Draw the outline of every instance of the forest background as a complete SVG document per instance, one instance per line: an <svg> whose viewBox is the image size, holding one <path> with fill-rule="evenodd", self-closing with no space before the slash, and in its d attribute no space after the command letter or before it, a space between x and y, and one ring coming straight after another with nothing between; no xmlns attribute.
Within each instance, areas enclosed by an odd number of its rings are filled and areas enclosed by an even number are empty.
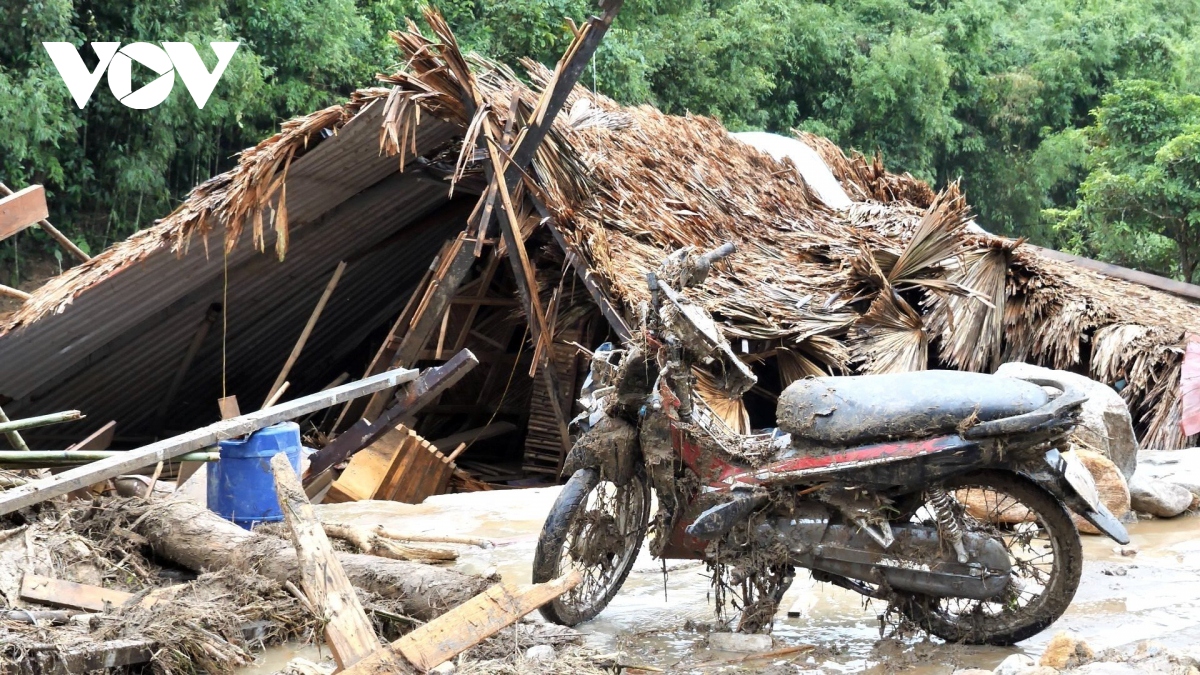
<svg viewBox="0 0 1200 675"><path fill-rule="evenodd" d="M628 0L581 83L627 104L652 104L667 112L714 115L732 130L813 131L864 154L881 153L890 171L906 171L939 187L960 179L982 227L1035 243L1184 280L1196 281L1200 230L1200 0ZM15 189L39 182L47 187L53 223L92 254L169 213L197 183L234 165L236 153L275 131L282 120L343 100L353 89L372 85L376 73L396 69L397 52L387 34L421 12L418 0L0 0L0 181ZM242 44L205 108L199 111L182 85L154 110L130 110L118 103L102 80L86 109L76 107L40 42L66 40L79 45L95 41L195 43L210 69L216 62L207 42L237 40ZM464 47L510 64L527 55L552 66L570 41L564 17L582 20L593 9L587 0L437 0ZM22 285L37 269L71 264L36 227L0 244L0 283ZM95 61L90 48L82 49L90 67Z"/></svg>

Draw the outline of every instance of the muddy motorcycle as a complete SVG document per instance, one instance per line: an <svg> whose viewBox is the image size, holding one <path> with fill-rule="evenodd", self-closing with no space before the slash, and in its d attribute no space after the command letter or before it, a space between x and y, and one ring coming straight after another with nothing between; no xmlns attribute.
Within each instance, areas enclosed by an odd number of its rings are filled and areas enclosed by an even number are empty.
<svg viewBox="0 0 1200 675"><path fill-rule="evenodd" d="M1085 397L1065 383L950 371L803 379L790 384L779 397L775 432L737 435L693 393L698 369L735 397L757 383L754 374L736 357L709 314L687 295L733 247L728 245L702 256L685 249L670 256L657 274L648 275L650 299L643 308L641 329L623 350L601 349L593 357L586 427L564 464L570 476L545 522L535 554L533 581L543 582L577 568L585 577L578 587L541 608L547 620L571 626L595 617L611 601L630 572L647 532L652 532L651 553L663 559L703 559L715 570L714 583L739 613L738 630L766 631L797 568L807 568L815 578L888 603L890 614L948 641L1008 646L1042 631L1064 613L1079 585L1082 563L1081 545L1071 510L1119 543L1129 542L1125 529L1102 504L1092 477L1069 450L1068 438Z"/></svg>

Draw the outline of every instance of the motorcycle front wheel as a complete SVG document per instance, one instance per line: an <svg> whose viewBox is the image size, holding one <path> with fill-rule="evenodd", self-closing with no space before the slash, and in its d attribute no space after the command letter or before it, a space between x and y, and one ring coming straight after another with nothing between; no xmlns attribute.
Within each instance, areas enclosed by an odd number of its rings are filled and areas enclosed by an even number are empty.
<svg viewBox="0 0 1200 675"><path fill-rule="evenodd" d="M575 588L540 608L543 617L554 623L570 626L592 619L602 611L617 593L633 567L647 530L650 510L650 483L644 472L639 469L627 484L620 487L602 479L596 469L580 469L570 478L552 507L539 538L534 558L533 579L535 583L546 582L575 570L580 571L584 579Z"/></svg>
<svg viewBox="0 0 1200 675"><path fill-rule="evenodd" d="M1028 479L1013 473L998 471L978 471L947 479L938 486L950 497L950 506L961 529L997 538L1007 549L1012 566L1010 584L999 596L984 601L960 598L937 598L913 594L901 594L897 604L901 612L926 631L949 642L982 645L1008 646L1037 634L1058 619L1067 609L1078 587L1082 571L1082 550L1080 537L1065 507L1053 496ZM928 526L939 526L933 502L922 498L910 520Z"/></svg>

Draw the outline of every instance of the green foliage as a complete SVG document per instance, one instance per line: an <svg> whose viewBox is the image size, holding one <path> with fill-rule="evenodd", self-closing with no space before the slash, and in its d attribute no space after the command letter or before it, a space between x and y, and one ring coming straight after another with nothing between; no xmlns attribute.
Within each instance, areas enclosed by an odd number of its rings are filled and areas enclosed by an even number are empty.
<svg viewBox="0 0 1200 675"><path fill-rule="evenodd" d="M1096 111L1094 124L1085 131L1089 150L1087 175L1079 187L1079 200L1073 209L1055 212L1060 230L1070 235L1072 247L1080 250L1193 281L1200 254L1200 96L1182 93L1155 80L1126 80L1117 83Z"/></svg>
<svg viewBox="0 0 1200 675"><path fill-rule="evenodd" d="M683 0L629 0L581 81L627 104L650 103L670 113L716 115L731 129L810 130L868 154L882 153L888 166L943 185L960 178L985 228L1155 271L1183 274L1194 265L1176 249L1190 237L1200 138L1191 95L1200 92L1199 0ZM92 0L32 0L0 4L0 178L8 184L46 183L54 218L72 237L96 250L168 213L194 184L232 165L238 151L272 132L281 120L333 103L398 64L388 32L419 16L422 0L130 0L117 6ZM103 80L85 111L75 107L39 42L66 39L76 44L105 39L132 42L239 40L242 44L204 111L197 110L180 85L165 104L150 111L130 111L112 99ZM583 21L592 9L592 0L438 0L463 46L513 65L525 55L552 66L570 41L565 20Z"/></svg>

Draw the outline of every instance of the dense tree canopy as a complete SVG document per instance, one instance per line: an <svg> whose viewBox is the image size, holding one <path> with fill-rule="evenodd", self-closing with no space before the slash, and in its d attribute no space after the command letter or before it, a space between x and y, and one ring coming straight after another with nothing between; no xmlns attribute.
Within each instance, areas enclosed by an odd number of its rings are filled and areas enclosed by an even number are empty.
<svg viewBox="0 0 1200 675"><path fill-rule="evenodd" d="M651 103L669 112L715 115L732 129L810 130L865 153L881 152L889 167L941 184L960 178L984 228L1166 274L1191 277L1200 254L1200 231L1194 232L1192 207L1200 198L1200 119L1195 95L1200 93L1199 0L688 0L629 0L582 82L627 103ZM236 152L272 132L281 120L332 103L397 64L387 33L418 13L420 0L127 0L31 0L0 3L0 180L14 187L41 181L51 193L53 219L82 245L94 251L168 213L195 183L232 165ZM164 104L151 110L127 110L101 82L86 109L76 107L40 43L180 40L196 43L210 68L216 60L206 42L232 39L243 43L206 107L199 111L181 85ZM552 65L569 41L563 17L581 20L590 10L589 0L441 0L438 4L466 47L514 65L524 55ZM36 229L0 246L0 282L14 282L14 254L46 246ZM95 63L89 47L80 53Z"/></svg>

